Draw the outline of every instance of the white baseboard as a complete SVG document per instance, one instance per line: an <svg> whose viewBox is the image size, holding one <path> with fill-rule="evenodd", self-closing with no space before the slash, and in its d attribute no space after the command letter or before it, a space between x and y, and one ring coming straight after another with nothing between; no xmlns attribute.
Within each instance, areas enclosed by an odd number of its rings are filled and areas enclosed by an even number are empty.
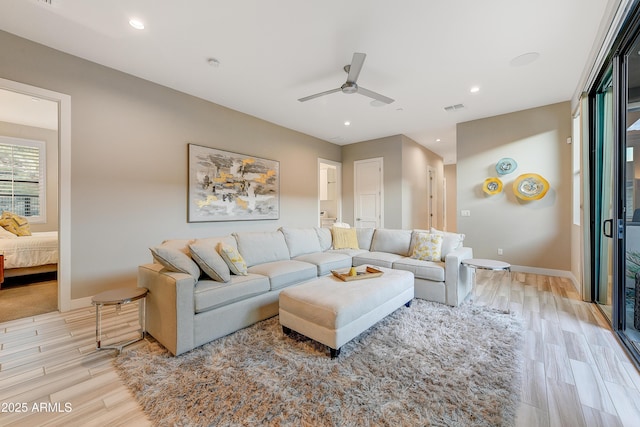
<svg viewBox="0 0 640 427"><path fill-rule="evenodd" d="M92 305L92 297L83 297L85 298L72 299L70 302L70 310L72 310L82 308L91 307Z"/></svg>
<svg viewBox="0 0 640 427"><path fill-rule="evenodd" d="M569 278L571 281L576 291L578 291L582 286L572 272L563 270L552 269L533 267L516 265L512 265L511 271L553 276ZM577 292L581 295L583 293Z"/></svg>

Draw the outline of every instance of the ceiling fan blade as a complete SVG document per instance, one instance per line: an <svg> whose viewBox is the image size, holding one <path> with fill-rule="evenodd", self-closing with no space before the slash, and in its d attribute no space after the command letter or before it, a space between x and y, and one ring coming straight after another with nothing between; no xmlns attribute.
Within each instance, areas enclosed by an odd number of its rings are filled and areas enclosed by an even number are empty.
<svg viewBox="0 0 640 427"><path fill-rule="evenodd" d="M362 68L364 61L367 55L363 53L357 53L357 52L353 54L352 62L349 67L348 77L347 78L347 82L352 83L356 83L357 80Z"/></svg>
<svg viewBox="0 0 640 427"><path fill-rule="evenodd" d="M341 91L341 88L337 88L335 89L334 89L319 93L305 97L298 99L299 102L303 102L316 98L333 93Z"/></svg>
<svg viewBox="0 0 640 427"><path fill-rule="evenodd" d="M364 88L360 86L358 86L358 88L357 93L361 94L379 101L384 103L386 104L390 104L394 102L394 99L392 99L383 95L377 93Z"/></svg>

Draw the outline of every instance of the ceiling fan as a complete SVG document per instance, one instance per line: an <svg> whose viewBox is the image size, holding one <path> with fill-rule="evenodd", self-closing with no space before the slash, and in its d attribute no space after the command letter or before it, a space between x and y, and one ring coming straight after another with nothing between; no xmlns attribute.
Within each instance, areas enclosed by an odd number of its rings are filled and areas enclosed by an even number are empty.
<svg viewBox="0 0 640 427"><path fill-rule="evenodd" d="M341 91L346 94L350 94L357 93L372 98L385 104L389 104L394 102L395 100L359 86L356 83L366 57L366 54L357 52L353 54L352 63L344 66L344 70L348 73L347 80L341 87L326 91L298 99L298 101L303 102L326 95Z"/></svg>

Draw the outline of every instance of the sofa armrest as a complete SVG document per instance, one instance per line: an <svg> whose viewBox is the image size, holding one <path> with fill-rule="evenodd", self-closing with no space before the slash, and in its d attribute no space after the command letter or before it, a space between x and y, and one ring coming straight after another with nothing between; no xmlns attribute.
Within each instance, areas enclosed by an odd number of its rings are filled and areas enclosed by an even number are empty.
<svg viewBox="0 0 640 427"><path fill-rule="evenodd" d="M177 355L194 348L194 288L196 279L187 274L168 271L158 264L147 264L138 267L138 287L143 287L149 290L146 299L146 329L152 336L169 350L172 354Z"/></svg>
<svg viewBox="0 0 640 427"><path fill-rule="evenodd" d="M469 269L465 268L461 263L464 259L469 259L473 257L473 252L471 247L460 247L447 254L445 258L445 276L446 298L446 304L452 306L458 306L467 296L472 289L471 276Z"/></svg>

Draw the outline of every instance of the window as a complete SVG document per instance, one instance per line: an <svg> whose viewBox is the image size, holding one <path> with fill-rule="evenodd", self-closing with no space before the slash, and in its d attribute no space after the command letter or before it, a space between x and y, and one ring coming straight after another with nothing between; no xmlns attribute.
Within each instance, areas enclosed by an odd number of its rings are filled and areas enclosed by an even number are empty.
<svg viewBox="0 0 640 427"><path fill-rule="evenodd" d="M29 222L46 222L45 207L45 194L46 190L45 177L45 142L0 136L0 210L13 212L19 215L27 217Z"/></svg>

